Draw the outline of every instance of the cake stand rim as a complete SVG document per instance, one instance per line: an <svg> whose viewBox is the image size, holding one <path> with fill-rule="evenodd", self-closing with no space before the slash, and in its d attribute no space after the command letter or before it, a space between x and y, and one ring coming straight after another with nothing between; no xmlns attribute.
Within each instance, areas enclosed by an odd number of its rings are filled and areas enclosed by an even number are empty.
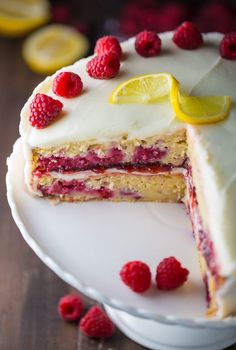
<svg viewBox="0 0 236 350"><path fill-rule="evenodd" d="M57 275L63 280L85 295L111 307L128 313L139 318L147 319L170 325L178 325L191 328L223 328L236 327L236 317L228 317L224 319L220 319L214 318L215 319L195 318L181 318L174 315L164 315L153 313L149 311L131 306L119 300L108 297L94 288L84 284L72 275L59 266L52 258L46 254L40 246L31 236L20 217L14 198L14 189L11 180L11 171L14 161L14 157L16 150L22 144L22 139L18 138L13 146L13 151L7 159L6 187L7 191L7 200L15 223L22 235L22 236L26 242L38 257Z"/></svg>

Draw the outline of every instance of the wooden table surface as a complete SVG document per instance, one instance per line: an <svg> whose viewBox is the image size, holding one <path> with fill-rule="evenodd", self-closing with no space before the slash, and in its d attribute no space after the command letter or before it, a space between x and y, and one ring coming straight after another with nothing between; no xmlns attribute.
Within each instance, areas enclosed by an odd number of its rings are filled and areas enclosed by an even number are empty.
<svg viewBox="0 0 236 350"><path fill-rule="evenodd" d="M6 199L5 177L6 171L6 158L11 152L12 146L18 135L19 114L22 106L33 89L42 78L29 71L25 66L21 57L21 41L0 39L0 143L1 147L0 156L0 189L1 193L0 202L0 350L141 350L145 349L126 338L121 332L117 331L111 340L101 342L88 339L78 331L78 326L73 324L67 324L60 320L56 310L59 298L65 294L71 292L72 288L65 283L46 267L26 244L12 219ZM85 297L88 307L96 302ZM229 348L236 350L236 346Z"/></svg>

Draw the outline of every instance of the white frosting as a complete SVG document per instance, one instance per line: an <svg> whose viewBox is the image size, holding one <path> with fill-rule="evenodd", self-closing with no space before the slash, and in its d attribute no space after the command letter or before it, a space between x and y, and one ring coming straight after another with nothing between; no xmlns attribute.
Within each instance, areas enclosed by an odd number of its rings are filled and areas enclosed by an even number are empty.
<svg viewBox="0 0 236 350"><path fill-rule="evenodd" d="M67 173L61 174L63 173L54 172L50 172L50 176L67 181L76 180L88 179L89 178L102 176L106 175L123 174L127 174L127 172L128 171L120 169L112 168L111 169L107 169L102 172L104 173L97 173L90 170L85 171L81 171L65 174ZM160 171L159 170L158 175L169 174L169 173L174 174L182 174L184 173L184 169L179 168L175 168L168 171ZM143 172L137 171L132 171L130 174L138 176L153 176L157 175L155 173L142 171Z"/></svg>
<svg viewBox="0 0 236 350"><path fill-rule="evenodd" d="M129 139L146 137L168 132L181 128L183 124L175 120L172 108L168 102L160 104L145 104L113 105L108 102L109 97L114 89L122 82L139 75L152 73L167 72L172 74L179 80L186 91L190 91L215 63L219 56L217 46L213 44L217 41L217 36L205 36L206 44L196 51L179 50L172 41L173 34L169 32L161 35L163 46L161 55L153 58L143 58L136 53L134 47L134 38L122 43L122 49L125 54L125 58L121 65L121 71L116 78L108 80L101 80L90 78L86 72L86 62L92 58L80 60L72 66L61 69L65 71L72 71L80 75L84 84L84 92L79 98L67 99L56 97L51 89L53 77L49 77L36 88L32 96L37 92L45 93L62 101L65 114L62 118L45 129L41 130L31 127L28 121L29 117L29 103L32 98L27 102L22 111L20 130L23 140L33 147L49 147L73 141L95 139L99 142L118 139L125 134Z"/></svg>
<svg viewBox="0 0 236 350"><path fill-rule="evenodd" d="M117 140L124 134L130 139L135 138L144 138L172 131L187 126L175 120L170 104L166 102L161 104L145 105L126 104L122 105L110 105L108 99L114 89L122 82L139 75L151 73L167 72L172 74L180 81L183 88L188 92L199 95L230 95L233 101L230 115L226 121L214 125L204 126L188 126L188 131L194 150L194 155L201 171L201 186L205 196L205 202L204 206L207 210L207 225L213 241L220 269L220 273L224 276L236 275L236 155L236 90L235 86L236 62L222 59L219 55L218 46L222 36L218 34L209 34L204 36L204 47L191 51L178 49L172 42L172 33L163 33L161 37L163 45L162 54L157 57L147 59L140 56L134 50L134 38L122 44L122 48L125 55L118 77L110 80L98 80L90 78L86 72L85 65L90 58L81 60L71 66L62 70L77 72L82 78L84 85L84 92L80 97L72 99L59 98L53 94L51 88L53 77L49 77L36 88L32 96L39 92L47 93L63 102L65 115L59 120L46 129L40 130L31 127L29 123L29 105L31 97L22 110L20 128L20 132L26 147L47 147L59 145L68 142L94 139L98 142ZM232 283L228 283L217 296L222 313L226 309L236 310L235 283L235 278Z"/></svg>

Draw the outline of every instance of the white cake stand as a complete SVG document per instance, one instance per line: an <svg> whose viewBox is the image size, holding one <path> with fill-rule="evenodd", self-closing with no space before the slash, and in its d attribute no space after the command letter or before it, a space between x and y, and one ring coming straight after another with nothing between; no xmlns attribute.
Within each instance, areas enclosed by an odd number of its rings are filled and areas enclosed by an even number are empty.
<svg viewBox="0 0 236 350"><path fill-rule="evenodd" d="M236 318L221 320L208 320L204 319L205 305L205 296L203 284L200 276L197 256L189 222L183 206L172 204L132 203L116 203L98 202L52 205L47 201L42 199L33 197L26 189L23 176L24 161L21 140L17 140L14 150L8 161L7 188L7 194L13 217L25 240L43 261L47 265L65 281L86 295L104 304L108 313L117 326L129 337L135 341L151 349L166 350L194 349L211 350L222 349L236 342ZM163 258L172 255L176 256L190 271L190 278L188 284L173 292L160 292L153 286L150 291L142 295L135 294L122 284L119 277L119 270L125 262L136 259L144 261L151 266L153 273L159 261Z"/></svg>

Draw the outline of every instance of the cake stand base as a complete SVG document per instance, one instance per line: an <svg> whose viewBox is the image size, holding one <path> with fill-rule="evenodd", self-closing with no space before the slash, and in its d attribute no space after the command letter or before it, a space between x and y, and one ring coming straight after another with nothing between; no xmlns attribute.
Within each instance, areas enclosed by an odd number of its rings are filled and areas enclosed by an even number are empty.
<svg viewBox="0 0 236 350"><path fill-rule="evenodd" d="M189 328L181 326L169 325L141 318L135 317L127 313L110 307L105 305L106 312L119 329L128 337L139 344L153 350L182 350L186 349L203 350L221 350L235 343L236 341L236 327L222 329L196 328Z"/></svg>

